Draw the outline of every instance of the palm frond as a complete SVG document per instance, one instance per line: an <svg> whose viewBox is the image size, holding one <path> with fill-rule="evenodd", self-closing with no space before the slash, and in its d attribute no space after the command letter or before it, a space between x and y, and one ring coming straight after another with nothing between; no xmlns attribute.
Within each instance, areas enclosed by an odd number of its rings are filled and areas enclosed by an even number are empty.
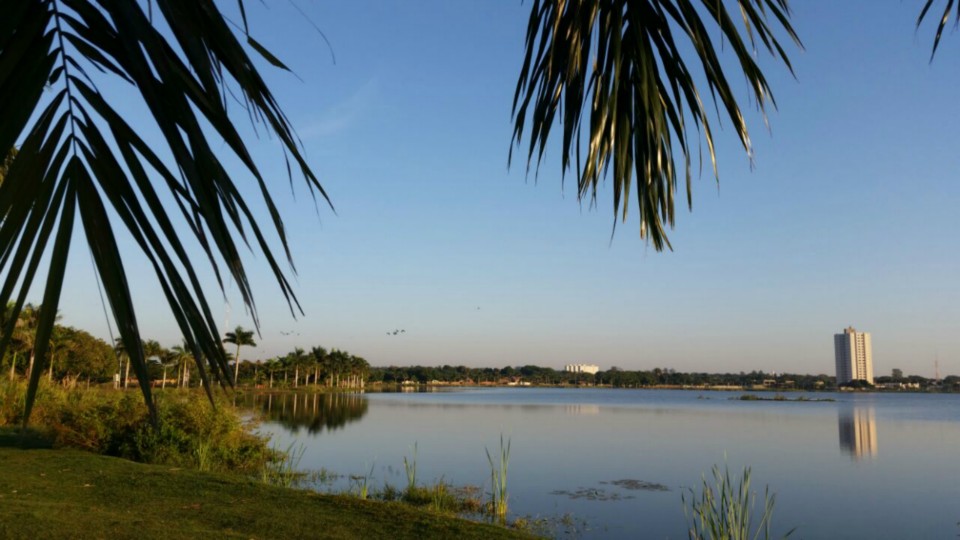
<svg viewBox="0 0 960 540"><path fill-rule="evenodd" d="M328 197L304 159L288 121L245 50L212 0L151 0L152 14L145 13L143 3L126 0L16 0L6 3L0 23L0 137L0 148L20 148L15 159L6 162L0 193L0 303L14 302L0 340L0 356L11 341L12 330L45 252L51 254L35 348L37 368L32 375L25 419L29 416L61 293L72 231L79 222L143 394L152 409L144 349L115 226L125 228L151 265L209 393L213 381L232 383L219 333L183 233L184 224L212 267L222 291L222 268L231 276L258 327L257 310L243 260L243 251L256 250L262 253L294 315L301 310L273 245L277 240L289 267L293 268L283 223L264 178L227 110L227 85L238 89L249 115L276 134L288 162L294 162L313 196ZM116 97L102 94L97 82L108 78L126 83L125 99L137 96L162 134L166 148L159 152L111 104ZM223 164L224 154L233 154L256 183L270 217L264 226L258 221ZM286 67L247 33L246 24L242 39L272 64Z"/></svg>
<svg viewBox="0 0 960 540"><path fill-rule="evenodd" d="M930 60L932 61L935 55L941 39L944 30L951 17L951 13L956 5L956 11L953 16L956 24L960 25L960 3L955 0L942 0L945 6L941 14L937 26L931 52ZM919 28L935 3L939 3L941 0L926 0L916 21L916 27Z"/></svg>
<svg viewBox="0 0 960 540"><path fill-rule="evenodd" d="M580 200L590 195L595 202L599 180L612 173L614 216L626 219L631 187L635 185L641 237L648 239L658 251L670 246L664 227L675 225L674 199L679 174L676 162L682 160L685 173L688 208L692 206L690 120L707 145L714 172L718 176L712 127L691 66L698 63L714 104L730 121L746 153L753 155L748 129L714 43L717 35L732 50L757 106L763 112L768 103L775 105L767 80L753 57L759 44L793 71L774 28L779 27L797 46L802 46L790 23L788 0L534 0L526 34L525 55L513 102L514 131L509 160L528 132L527 167L540 167L554 123L562 124L562 170L564 175L575 166ZM739 11L742 25L738 26L729 9L730 5ZM680 51L694 50L689 59Z"/></svg>

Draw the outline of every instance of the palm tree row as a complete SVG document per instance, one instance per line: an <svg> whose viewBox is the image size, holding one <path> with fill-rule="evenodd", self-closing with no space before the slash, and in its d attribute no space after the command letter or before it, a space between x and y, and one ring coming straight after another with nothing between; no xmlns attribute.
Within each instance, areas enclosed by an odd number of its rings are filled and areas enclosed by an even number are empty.
<svg viewBox="0 0 960 540"><path fill-rule="evenodd" d="M369 371L369 364L362 358L337 349L327 350L322 347L313 347L309 354L299 347L285 355L263 362L240 361L240 353L243 346L256 347L252 332L239 326L226 334L222 342L236 346L235 354L224 353L228 361L233 360L233 381L237 381L241 374L241 366L245 368L244 378L259 383L269 377L269 386L273 387L273 380L279 373L286 384L296 388L302 385L320 385L339 388L362 388ZM59 379L84 374L100 381L114 373L114 387L125 389L138 382L138 377L131 377L132 361L129 354L130 349L119 336L111 346L83 331L57 325L51 335L46 370L48 379L52 381L56 370ZM203 359L197 359L186 342L167 348L155 340L149 339L139 343L147 361L149 385L159 380L159 386L164 389L169 382L181 388L190 387L193 379L191 366L203 365ZM11 341L3 359L4 364L9 363L9 379L16 379L21 372L28 379L34 367L34 354L38 319L42 309L32 304L26 304L18 315ZM9 305L0 324L4 323L13 311ZM177 371L172 382L167 374L172 370Z"/></svg>
<svg viewBox="0 0 960 540"><path fill-rule="evenodd" d="M275 383L282 380L284 385L294 389L306 385L321 386L329 388L364 388L370 368L369 363L363 358L338 349L327 351L324 347L316 346L309 353L301 348L297 348L287 354L255 364L249 363L253 371L253 380L258 385L262 384L269 388L273 388Z"/></svg>
<svg viewBox="0 0 960 540"><path fill-rule="evenodd" d="M131 366L130 356L122 338L116 338L112 346L82 330L56 325L51 334L46 366L41 366L46 372L48 380L74 378L84 375L99 381L114 373L115 387L127 388L131 380L130 374ZM21 310L15 323L10 345L5 352L2 364L9 365L8 378L15 381L21 373L27 379L36 367L34 355L38 320L43 307L27 303ZM150 367L160 367L163 371L161 386L166 387L168 369L174 366L177 370L176 384L181 387L190 385L190 365L197 361L185 343L166 349L157 340L143 340L140 344ZM236 329L243 338L242 344L250 344L249 335L253 333L244 331L241 326ZM4 323L11 315L13 306L8 306L2 315ZM232 333L228 333L225 342L234 342L229 340Z"/></svg>

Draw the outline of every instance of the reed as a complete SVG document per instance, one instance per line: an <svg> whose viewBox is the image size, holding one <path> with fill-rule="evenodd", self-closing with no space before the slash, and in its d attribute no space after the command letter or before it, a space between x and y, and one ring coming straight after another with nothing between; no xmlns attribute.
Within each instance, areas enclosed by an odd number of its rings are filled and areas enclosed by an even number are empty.
<svg viewBox="0 0 960 540"><path fill-rule="evenodd" d="M369 472L363 475L351 475L349 478L351 485L351 490L359 499L368 499L370 482L372 479L375 465L371 465Z"/></svg>
<svg viewBox="0 0 960 540"><path fill-rule="evenodd" d="M772 516L775 503L775 494L771 494L767 486L764 491L763 503L760 509L759 520L754 528L754 508L757 502L756 492L750 492L751 474L750 468L745 468L739 478L734 482L726 465L722 472L716 464L712 469L712 484L705 475L702 480L702 490L699 495L691 488L681 495L684 507L684 513L689 523L688 535L691 540L755 540L762 537L767 540L771 537ZM793 528L782 537L788 537L797 529Z"/></svg>
<svg viewBox="0 0 960 540"><path fill-rule="evenodd" d="M294 487L297 483L302 474L299 470L299 464L305 451L305 447L302 443L296 447L292 442L285 451L274 450L276 457L265 465L261 470L261 479L264 483L286 487Z"/></svg>
<svg viewBox="0 0 960 540"><path fill-rule="evenodd" d="M412 447L413 453L412 460L408 460L406 456L403 457L403 463L407 478L407 487L406 491L410 493L414 491L416 487L417 458L418 446L416 441Z"/></svg>
<svg viewBox="0 0 960 540"><path fill-rule="evenodd" d="M511 444L509 438L504 445L504 440L501 433L500 442L499 464L495 462L488 449L485 449L491 471L491 489L490 512L492 516L498 519L501 523L505 523L508 509L507 476Z"/></svg>

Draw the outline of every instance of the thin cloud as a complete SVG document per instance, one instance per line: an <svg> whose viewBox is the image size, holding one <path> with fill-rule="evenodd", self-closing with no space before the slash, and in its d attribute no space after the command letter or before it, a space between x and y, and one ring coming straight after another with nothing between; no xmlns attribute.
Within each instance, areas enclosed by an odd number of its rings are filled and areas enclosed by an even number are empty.
<svg viewBox="0 0 960 540"><path fill-rule="evenodd" d="M379 84L377 79L370 79L354 91L349 97L320 114L320 118L297 130L300 137L303 140L327 137L339 134L348 129L361 119L377 98L379 94Z"/></svg>

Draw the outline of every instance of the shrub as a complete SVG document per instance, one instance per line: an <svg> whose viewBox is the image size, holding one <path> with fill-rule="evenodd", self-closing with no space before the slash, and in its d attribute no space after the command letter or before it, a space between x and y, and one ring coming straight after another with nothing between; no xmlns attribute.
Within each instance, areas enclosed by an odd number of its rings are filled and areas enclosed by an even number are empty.
<svg viewBox="0 0 960 540"><path fill-rule="evenodd" d="M66 389L42 382L31 419L31 426L48 435L54 447L76 448L146 463L162 464L211 470L226 470L250 473L260 471L266 464L279 459L279 453L269 448L266 439L251 433L248 425L242 421L239 411L224 399L218 399L214 408L202 392L176 390L158 393L155 400L158 414L157 427L150 424L147 409L139 393L96 389ZM0 385L0 426L17 424L21 419L25 383L13 382Z"/></svg>

